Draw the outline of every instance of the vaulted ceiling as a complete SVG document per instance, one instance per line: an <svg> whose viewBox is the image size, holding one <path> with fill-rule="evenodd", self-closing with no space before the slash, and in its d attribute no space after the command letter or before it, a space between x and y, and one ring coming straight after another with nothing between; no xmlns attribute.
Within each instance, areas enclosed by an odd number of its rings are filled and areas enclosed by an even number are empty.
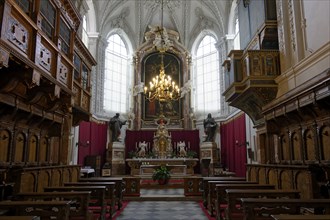
<svg viewBox="0 0 330 220"><path fill-rule="evenodd" d="M228 20L233 0L90 0L89 8L94 7L95 15L89 18L94 17L95 21L94 26L94 31L99 33L105 37L112 31L117 28L123 29L136 49L144 40L144 33L149 30L149 25L154 26L160 25L162 20L164 27L178 32L180 37L179 41L188 48L191 46L192 42L201 31L207 29L212 30L218 39L226 35L228 27ZM163 2L163 20L161 9Z"/></svg>

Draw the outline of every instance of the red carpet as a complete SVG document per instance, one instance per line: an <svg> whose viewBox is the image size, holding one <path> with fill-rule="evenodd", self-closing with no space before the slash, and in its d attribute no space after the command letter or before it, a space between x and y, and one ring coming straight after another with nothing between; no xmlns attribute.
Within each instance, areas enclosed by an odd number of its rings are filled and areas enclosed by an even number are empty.
<svg viewBox="0 0 330 220"><path fill-rule="evenodd" d="M211 217L207 209L204 207L203 202L204 201L200 201L199 204L201 208L205 214L208 218L210 220L215 220L216 218L215 217Z"/></svg>
<svg viewBox="0 0 330 220"><path fill-rule="evenodd" d="M121 209L117 211L115 215L114 215L112 219L115 220L116 220L116 219L122 212L127 205L128 205L129 201L122 201L122 205Z"/></svg>

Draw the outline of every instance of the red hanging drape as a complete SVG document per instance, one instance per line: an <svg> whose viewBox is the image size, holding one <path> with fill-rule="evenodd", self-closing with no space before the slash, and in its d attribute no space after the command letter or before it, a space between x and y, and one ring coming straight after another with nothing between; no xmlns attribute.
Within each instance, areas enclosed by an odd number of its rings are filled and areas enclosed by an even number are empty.
<svg viewBox="0 0 330 220"><path fill-rule="evenodd" d="M81 122L79 128L79 143L81 143L77 146L79 147L78 152L78 164L83 165L84 165L84 158L88 155L101 155L101 164L102 166L105 160L107 137L107 129L108 125L106 123L104 124L99 124L95 122Z"/></svg>
<svg viewBox="0 0 330 220"><path fill-rule="evenodd" d="M245 146L246 140L246 133L245 118L245 114L243 114L227 123L223 123L220 128L221 144L221 160L224 167L229 169L230 171L235 172L237 176L242 176L242 177L246 176L246 144Z"/></svg>

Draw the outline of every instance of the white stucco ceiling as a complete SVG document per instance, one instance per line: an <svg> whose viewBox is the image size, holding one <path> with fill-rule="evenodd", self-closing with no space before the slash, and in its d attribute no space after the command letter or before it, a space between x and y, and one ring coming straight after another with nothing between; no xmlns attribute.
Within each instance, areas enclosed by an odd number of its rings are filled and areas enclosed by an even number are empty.
<svg viewBox="0 0 330 220"><path fill-rule="evenodd" d="M186 46L190 45L192 41L201 30L205 29L212 30L219 39L227 33L228 19L233 0L163 0L163 24L165 28L177 31L180 37L179 41ZM117 28L122 28L131 40L135 48L144 41L144 33L149 30L148 25L161 25L161 4L162 0L91 0L95 11L95 31L106 37L109 32Z"/></svg>

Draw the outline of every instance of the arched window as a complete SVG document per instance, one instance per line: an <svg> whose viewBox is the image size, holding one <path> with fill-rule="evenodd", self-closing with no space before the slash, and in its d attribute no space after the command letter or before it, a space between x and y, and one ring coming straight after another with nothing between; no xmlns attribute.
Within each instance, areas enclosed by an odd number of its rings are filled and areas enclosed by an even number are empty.
<svg viewBox="0 0 330 220"><path fill-rule="evenodd" d="M88 41L87 26L87 19L85 15L83 16L82 31L82 40L86 47L88 47Z"/></svg>
<svg viewBox="0 0 330 220"><path fill-rule="evenodd" d="M235 20L235 28L234 43L234 49L236 50L240 49L240 41L239 26L239 21L237 17Z"/></svg>
<svg viewBox="0 0 330 220"><path fill-rule="evenodd" d="M216 42L215 38L210 35L205 35L197 48L195 57L194 62L195 66L194 71L194 82L195 92L193 93L194 105L196 112L209 113L217 113L221 109L220 102L220 90L219 57L218 52L215 46Z"/></svg>
<svg viewBox="0 0 330 220"><path fill-rule="evenodd" d="M105 60L105 66L104 89L104 101L103 106L104 110L111 112L126 113L128 110L128 99L129 89L128 81L129 77L128 60L128 51L121 37L117 34L112 34L108 39L108 45L106 49Z"/></svg>

